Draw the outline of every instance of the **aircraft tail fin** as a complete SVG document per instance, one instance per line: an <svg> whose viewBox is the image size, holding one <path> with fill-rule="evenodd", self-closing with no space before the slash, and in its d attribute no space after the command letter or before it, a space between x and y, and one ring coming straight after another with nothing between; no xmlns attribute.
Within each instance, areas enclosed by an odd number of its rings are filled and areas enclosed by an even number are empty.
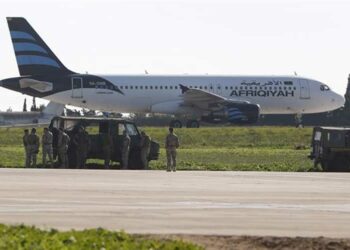
<svg viewBox="0 0 350 250"><path fill-rule="evenodd" d="M36 75L44 75L58 73L74 73L67 69L56 56L41 38L37 33L25 19L21 17L7 17L7 20L14 49L19 70L21 76Z"/></svg>

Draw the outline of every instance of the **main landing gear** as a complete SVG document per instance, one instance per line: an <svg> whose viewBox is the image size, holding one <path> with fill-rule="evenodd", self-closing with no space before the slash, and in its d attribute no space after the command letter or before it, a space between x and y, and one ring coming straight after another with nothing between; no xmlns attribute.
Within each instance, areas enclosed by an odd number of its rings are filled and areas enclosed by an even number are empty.
<svg viewBox="0 0 350 250"><path fill-rule="evenodd" d="M200 124L198 120L187 120L186 125L187 128L199 128L200 126ZM177 128L182 128L182 126L183 126L181 121L179 120L172 120L169 125L170 127Z"/></svg>

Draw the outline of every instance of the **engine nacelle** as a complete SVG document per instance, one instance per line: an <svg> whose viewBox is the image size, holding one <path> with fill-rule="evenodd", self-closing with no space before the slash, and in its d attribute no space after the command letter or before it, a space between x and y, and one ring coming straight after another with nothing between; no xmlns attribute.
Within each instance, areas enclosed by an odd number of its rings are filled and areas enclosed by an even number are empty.
<svg viewBox="0 0 350 250"><path fill-rule="evenodd" d="M226 104L224 108L220 110L214 111L205 116L202 116L202 121L210 123L222 123L227 122L237 124L249 124L256 123L258 120L260 112L260 108L258 104L242 103L230 103Z"/></svg>

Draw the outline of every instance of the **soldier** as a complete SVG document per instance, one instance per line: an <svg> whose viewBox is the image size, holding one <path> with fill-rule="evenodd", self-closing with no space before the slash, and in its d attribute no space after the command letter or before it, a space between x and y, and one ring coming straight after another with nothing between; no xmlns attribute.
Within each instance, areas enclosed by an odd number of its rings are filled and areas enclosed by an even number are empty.
<svg viewBox="0 0 350 250"><path fill-rule="evenodd" d="M150 150L151 142L151 138L143 131L142 130L141 135L140 147L141 149L141 159L144 169L148 169L148 157Z"/></svg>
<svg viewBox="0 0 350 250"><path fill-rule="evenodd" d="M167 159L167 171L176 171L176 150L179 146L179 140L177 136L173 133L173 129L171 126L169 129L169 133L166 138L165 144Z"/></svg>
<svg viewBox="0 0 350 250"><path fill-rule="evenodd" d="M26 168L30 167L30 159L28 147L28 141L29 131L30 130L26 129L24 131L23 141L23 145L25 150L25 166Z"/></svg>
<svg viewBox="0 0 350 250"><path fill-rule="evenodd" d="M53 137L52 133L47 129L49 128L44 128L44 132L42 136L42 153L43 167L46 167L46 157L48 156L50 163L51 169L53 166L53 146L52 148L53 141Z"/></svg>
<svg viewBox="0 0 350 250"><path fill-rule="evenodd" d="M113 145L113 140L112 136L107 133L109 132L102 134L102 142L104 158L104 165L105 169L108 169L110 165L111 153L112 153Z"/></svg>
<svg viewBox="0 0 350 250"><path fill-rule="evenodd" d="M78 133L74 135L73 142L76 147L76 156L77 168L85 168L86 161L88 152L91 144L89 136L87 132L83 127L79 127L78 129Z"/></svg>
<svg viewBox="0 0 350 250"><path fill-rule="evenodd" d="M131 140L125 129L123 132L122 149L122 161L123 169L127 169L128 167L128 160L129 156L130 144Z"/></svg>
<svg viewBox="0 0 350 250"><path fill-rule="evenodd" d="M31 133L28 135L27 144L29 159L29 164L30 166L35 168L36 167L37 155L39 151L40 143L39 138L36 134L36 129L34 128L32 128Z"/></svg>
<svg viewBox="0 0 350 250"><path fill-rule="evenodd" d="M67 153L70 140L69 136L63 131L63 127L59 129L58 141L57 145L58 153L61 163L61 168L67 168L68 166L68 157Z"/></svg>

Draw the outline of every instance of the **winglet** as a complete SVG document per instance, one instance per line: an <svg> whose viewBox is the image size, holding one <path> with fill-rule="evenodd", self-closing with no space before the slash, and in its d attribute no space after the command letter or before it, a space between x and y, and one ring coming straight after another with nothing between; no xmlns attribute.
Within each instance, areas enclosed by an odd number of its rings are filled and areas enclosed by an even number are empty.
<svg viewBox="0 0 350 250"><path fill-rule="evenodd" d="M181 84L179 84L180 86L180 90L181 88L182 94L183 94L189 90L191 89Z"/></svg>

